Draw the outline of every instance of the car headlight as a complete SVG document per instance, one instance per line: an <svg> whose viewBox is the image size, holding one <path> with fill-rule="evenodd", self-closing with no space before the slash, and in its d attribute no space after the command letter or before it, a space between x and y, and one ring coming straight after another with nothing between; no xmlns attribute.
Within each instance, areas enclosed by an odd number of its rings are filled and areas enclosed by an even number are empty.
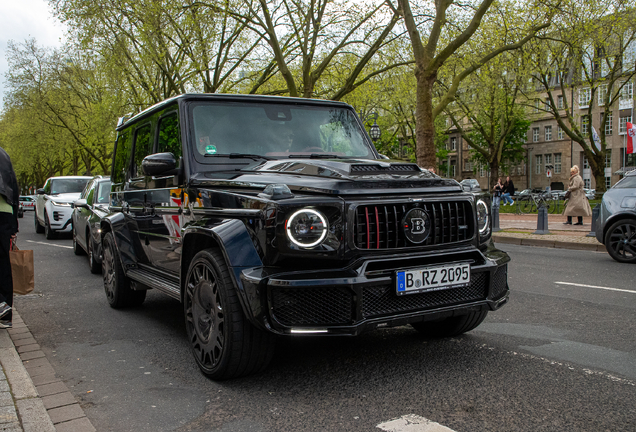
<svg viewBox="0 0 636 432"><path fill-rule="evenodd" d="M328 225L327 218L321 212L311 209L301 209L292 214L286 222L285 227L287 236L291 242L298 246L305 248L309 248L317 246L326 238L328 231Z"/></svg>
<svg viewBox="0 0 636 432"><path fill-rule="evenodd" d="M490 221L489 208L486 202L480 199L476 203L478 228L480 236L484 236L488 234L490 227Z"/></svg>
<svg viewBox="0 0 636 432"><path fill-rule="evenodd" d="M67 207L71 207L71 203L59 202L58 202L51 200L51 204L56 206Z"/></svg>

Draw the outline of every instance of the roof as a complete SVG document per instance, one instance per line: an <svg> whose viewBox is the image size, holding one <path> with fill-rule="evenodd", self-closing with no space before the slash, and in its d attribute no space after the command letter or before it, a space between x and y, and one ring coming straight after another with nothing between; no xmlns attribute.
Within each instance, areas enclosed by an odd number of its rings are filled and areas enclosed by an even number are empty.
<svg viewBox="0 0 636 432"><path fill-rule="evenodd" d="M614 172L614 175L636 175L636 167L623 167L618 170Z"/></svg>
<svg viewBox="0 0 636 432"><path fill-rule="evenodd" d="M282 103L302 105L314 105L350 107L347 103L337 101L291 97L263 95L245 94L197 93L189 93L172 97L158 103L134 115L117 126L116 130L121 130L132 122L162 109L173 102L183 100L201 100L220 101L224 100L231 101L243 101L241 102L252 101Z"/></svg>

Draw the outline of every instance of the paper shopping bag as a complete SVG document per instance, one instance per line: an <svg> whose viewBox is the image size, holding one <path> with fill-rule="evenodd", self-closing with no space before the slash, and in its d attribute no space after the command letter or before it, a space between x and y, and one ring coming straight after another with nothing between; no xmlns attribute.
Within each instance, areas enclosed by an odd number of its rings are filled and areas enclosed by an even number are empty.
<svg viewBox="0 0 636 432"><path fill-rule="evenodd" d="M9 254L10 256L13 284L13 293L24 295L30 293L34 288L34 265L33 250L19 250L14 246Z"/></svg>

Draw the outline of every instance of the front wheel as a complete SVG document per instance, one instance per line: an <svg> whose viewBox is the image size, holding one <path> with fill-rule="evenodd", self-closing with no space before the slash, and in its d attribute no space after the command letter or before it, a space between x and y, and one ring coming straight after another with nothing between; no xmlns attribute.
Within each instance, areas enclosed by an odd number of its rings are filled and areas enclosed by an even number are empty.
<svg viewBox="0 0 636 432"><path fill-rule="evenodd" d="M619 220L610 226L605 237L605 244L607 251L612 258L617 261L623 263L636 263L636 221L632 220Z"/></svg>
<svg viewBox="0 0 636 432"><path fill-rule="evenodd" d="M82 248L77 242L77 236L75 228L73 227L72 231L72 235L73 243L72 241L73 250L74 254L80 256L85 254L85 252Z"/></svg>
<svg viewBox="0 0 636 432"><path fill-rule="evenodd" d="M185 283L184 302L184 311L187 335L194 357L201 371L210 378L217 380L233 378L258 372L266 368L273 356L275 339L273 335L252 325L243 314L239 299L223 257L218 249L207 249L196 254L189 267Z"/></svg>
<svg viewBox="0 0 636 432"><path fill-rule="evenodd" d="M37 215L37 210L35 210L34 213L34 219L35 229L36 233L40 234L44 233L44 228L39 222Z"/></svg>
<svg viewBox="0 0 636 432"><path fill-rule="evenodd" d="M49 218L46 212L44 214L45 224L44 229L45 237L47 240L51 240L56 238L56 234L54 230L53 231L50 225Z"/></svg>
<svg viewBox="0 0 636 432"><path fill-rule="evenodd" d="M146 295L146 290L132 290L130 284L130 279L125 276L119 257L114 238L112 232L108 232L105 236L103 242L103 248L104 248L102 264L104 287L108 303L112 307L117 309L127 307L141 305L145 299Z"/></svg>
<svg viewBox="0 0 636 432"><path fill-rule="evenodd" d="M530 213L533 207L534 203L531 199L524 199L518 201L520 211L525 214Z"/></svg>
<svg viewBox="0 0 636 432"><path fill-rule="evenodd" d="M472 330L479 326L483 322L487 315L488 311L475 311L464 315L456 316L436 321L427 321L411 324L413 328L425 336L433 338L440 338L456 336Z"/></svg>
<svg viewBox="0 0 636 432"><path fill-rule="evenodd" d="M101 263L96 260L95 249L91 234L88 230L86 234L88 260L90 271L94 274L98 274L102 272L102 267Z"/></svg>

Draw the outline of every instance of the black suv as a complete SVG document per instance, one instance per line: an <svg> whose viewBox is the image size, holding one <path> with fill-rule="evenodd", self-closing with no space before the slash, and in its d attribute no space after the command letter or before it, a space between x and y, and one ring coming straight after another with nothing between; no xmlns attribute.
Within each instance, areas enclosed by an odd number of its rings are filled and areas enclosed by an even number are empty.
<svg viewBox="0 0 636 432"><path fill-rule="evenodd" d="M430 337L457 335L478 327L489 311L499 309L508 299L507 269L508 255L492 246L488 196L465 193L456 181L439 178L414 164L381 160L355 111L347 104L329 101L245 95L192 94L171 98L119 123L112 170L111 213L101 221L104 287L111 307L138 306L144 301L147 289L157 289L182 302L190 347L202 372L215 380L258 372L271 361L276 335L356 335L366 330L408 324Z"/></svg>

